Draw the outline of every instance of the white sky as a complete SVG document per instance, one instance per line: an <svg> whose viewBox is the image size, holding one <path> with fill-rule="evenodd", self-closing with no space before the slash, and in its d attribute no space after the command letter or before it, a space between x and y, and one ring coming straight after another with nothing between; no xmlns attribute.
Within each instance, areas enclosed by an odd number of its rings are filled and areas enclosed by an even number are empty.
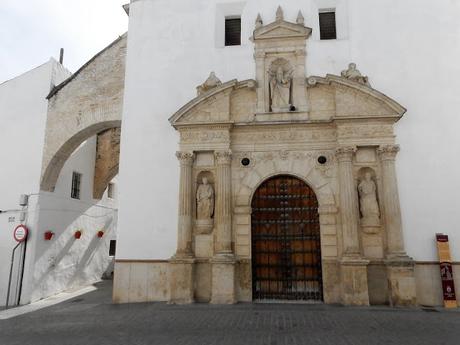
<svg viewBox="0 0 460 345"><path fill-rule="evenodd" d="M128 24L128 18L121 6L130 0L0 0L0 83L12 78L44 63L52 56L57 60L59 59L59 50L62 46L65 50L64 65L73 73L93 56L108 45L127 30Z"/></svg>

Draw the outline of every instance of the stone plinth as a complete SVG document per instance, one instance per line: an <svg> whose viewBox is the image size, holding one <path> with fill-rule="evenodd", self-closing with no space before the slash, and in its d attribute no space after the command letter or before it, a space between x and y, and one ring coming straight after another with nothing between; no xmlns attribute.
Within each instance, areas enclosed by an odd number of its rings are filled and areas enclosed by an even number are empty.
<svg viewBox="0 0 460 345"><path fill-rule="evenodd" d="M389 290L389 294L390 304L393 306L412 306L417 304L416 292L415 271L414 273L415 263L411 258L406 256L407 257L401 257L389 258L385 263L387 267L387 271Z"/></svg>
<svg viewBox="0 0 460 345"><path fill-rule="evenodd" d="M360 305L365 306L369 305L369 298L367 276L367 267L369 263L369 260L365 260L358 257L344 257L341 262L341 272L342 294L342 303L346 305Z"/></svg>
<svg viewBox="0 0 460 345"><path fill-rule="evenodd" d="M236 303L235 282L235 267L236 261L232 255L217 255L211 260L212 268L212 289L211 304L232 304Z"/></svg>
<svg viewBox="0 0 460 345"><path fill-rule="evenodd" d="M194 302L194 270L195 260L192 258L178 258L176 257L171 259L169 263L170 265L169 273L170 273L169 279L170 283L170 298L169 303L178 304L188 304Z"/></svg>

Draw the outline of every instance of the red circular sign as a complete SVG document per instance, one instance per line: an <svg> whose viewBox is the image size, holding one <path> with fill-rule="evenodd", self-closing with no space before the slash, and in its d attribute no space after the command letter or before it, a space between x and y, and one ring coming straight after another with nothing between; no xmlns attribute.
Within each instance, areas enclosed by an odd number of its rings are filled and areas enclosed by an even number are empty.
<svg viewBox="0 0 460 345"><path fill-rule="evenodd" d="M27 239L28 235L28 231L29 232L27 227L23 225L20 225L16 227L14 231L14 239L18 242L23 242Z"/></svg>

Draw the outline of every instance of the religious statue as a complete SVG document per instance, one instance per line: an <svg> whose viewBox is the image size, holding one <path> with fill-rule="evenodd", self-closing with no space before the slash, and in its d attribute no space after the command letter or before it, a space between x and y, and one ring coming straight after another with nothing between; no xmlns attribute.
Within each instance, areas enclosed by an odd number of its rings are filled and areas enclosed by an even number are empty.
<svg viewBox="0 0 460 345"><path fill-rule="evenodd" d="M283 66L277 59L272 66L269 72L270 78L270 88L271 104L271 108L273 112L279 112L290 111L291 107L290 101L292 82L292 69L286 69L286 64Z"/></svg>
<svg viewBox="0 0 460 345"><path fill-rule="evenodd" d="M199 186L197 192L197 219L211 219L213 214L214 208L214 192L213 188L209 183L207 178L203 176L202 182Z"/></svg>
<svg viewBox="0 0 460 345"><path fill-rule="evenodd" d="M363 180L359 183L358 188L359 195L360 199L360 208L362 216L361 223L364 226L379 226L380 224L379 218L380 214L379 206L377 200L377 190L375 182L372 180L372 176L370 172L366 172Z"/></svg>
<svg viewBox="0 0 460 345"><path fill-rule="evenodd" d="M368 77L362 75L360 71L356 69L356 64L354 63L350 63L348 69L341 72L341 76L348 79L352 80L365 85L370 86L368 79Z"/></svg>

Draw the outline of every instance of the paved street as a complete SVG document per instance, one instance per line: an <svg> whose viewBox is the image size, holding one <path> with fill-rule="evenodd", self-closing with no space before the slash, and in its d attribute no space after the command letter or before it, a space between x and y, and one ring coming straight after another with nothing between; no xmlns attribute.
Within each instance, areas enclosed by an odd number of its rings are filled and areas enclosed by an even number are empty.
<svg viewBox="0 0 460 345"><path fill-rule="evenodd" d="M219 344L283 345L298 344L332 344L336 345L403 344L460 345L460 311L443 311L416 309L393 309L384 307L370 308L356 308L320 305L268 304L241 304L233 306L214 306L203 304L188 306L177 306L162 304L111 305L110 300L111 283L105 282L98 285L98 290L51 307L7 320L0 321L0 345L22 344L45 345L112 344L128 345L141 344L181 345L190 344L204 345Z"/></svg>

